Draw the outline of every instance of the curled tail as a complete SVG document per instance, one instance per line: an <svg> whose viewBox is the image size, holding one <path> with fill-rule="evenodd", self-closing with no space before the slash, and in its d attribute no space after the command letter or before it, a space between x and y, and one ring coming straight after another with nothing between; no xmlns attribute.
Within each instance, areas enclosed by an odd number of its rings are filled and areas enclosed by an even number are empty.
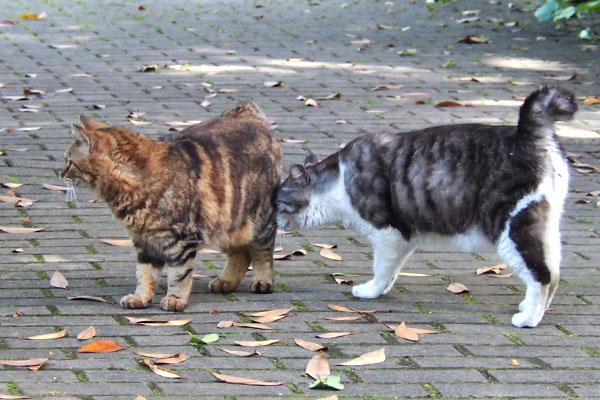
<svg viewBox="0 0 600 400"><path fill-rule="evenodd" d="M554 132L553 127L554 122L561 120L563 121L571 119L577 110L577 106L574 95L568 91L560 88L549 88L545 87L536 91L529 95L521 107L520 112L518 126L518 133L521 135L545 136Z"/></svg>

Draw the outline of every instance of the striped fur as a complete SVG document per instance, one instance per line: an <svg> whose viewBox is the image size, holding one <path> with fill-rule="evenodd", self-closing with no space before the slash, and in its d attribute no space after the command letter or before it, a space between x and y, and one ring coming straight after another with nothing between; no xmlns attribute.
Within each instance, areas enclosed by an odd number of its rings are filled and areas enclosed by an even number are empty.
<svg viewBox="0 0 600 400"><path fill-rule="evenodd" d="M124 308L144 308L151 302L163 265L168 265L168 293L161 303L163 310L179 311L185 308L190 294L196 251L204 245L218 246L227 254L228 262L220 277L209 284L213 291L234 291L252 262L255 276L250 289L258 293L269 293L273 286L273 266L272 255L276 231L274 203L281 174L281 151L270 131L266 119L254 103L240 103L216 118L188 128L181 132L155 140L121 127L111 127L84 116L80 118L83 126L74 126L76 140L65 152L66 165L61 174L68 181L85 183L107 202L115 217L123 223L133 239L138 255L136 292L120 299Z"/></svg>

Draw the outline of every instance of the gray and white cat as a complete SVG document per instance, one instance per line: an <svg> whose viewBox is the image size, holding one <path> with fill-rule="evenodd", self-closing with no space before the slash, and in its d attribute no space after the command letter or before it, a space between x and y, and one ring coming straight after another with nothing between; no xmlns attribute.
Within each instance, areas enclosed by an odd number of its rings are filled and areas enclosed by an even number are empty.
<svg viewBox="0 0 600 400"><path fill-rule="evenodd" d="M373 134L359 137L337 152L319 162L311 153L303 165L296 164L290 167L289 175L280 188L277 201L279 226L287 231L298 227L306 229L333 222L340 222L367 237L374 247L373 279L353 287L352 294L360 298L375 298L390 291L403 264L417 247L437 245L448 241L467 252L493 246L506 264L516 271L526 285L526 294L511 322L518 327L534 327L538 325L551 301L559 283L560 245L559 222L568 188L568 168L553 128L554 121L571 119L577 108L573 94L558 88L544 88L529 95L521 107L518 126L491 126L479 124L446 125L397 134Z"/></svg>

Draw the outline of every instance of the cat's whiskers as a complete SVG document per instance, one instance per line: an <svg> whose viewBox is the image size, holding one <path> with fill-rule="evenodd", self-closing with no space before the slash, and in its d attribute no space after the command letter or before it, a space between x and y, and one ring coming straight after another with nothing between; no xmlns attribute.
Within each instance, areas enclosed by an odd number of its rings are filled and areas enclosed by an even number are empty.
<svg viewBox="0 0 600 400"><path fill-rule="evenodd" d="M65 202L70 203L74 203L76 207L80 207L78 202L76 193L75 188L71 181L64 180L67 188L65 195Z"/></svg>

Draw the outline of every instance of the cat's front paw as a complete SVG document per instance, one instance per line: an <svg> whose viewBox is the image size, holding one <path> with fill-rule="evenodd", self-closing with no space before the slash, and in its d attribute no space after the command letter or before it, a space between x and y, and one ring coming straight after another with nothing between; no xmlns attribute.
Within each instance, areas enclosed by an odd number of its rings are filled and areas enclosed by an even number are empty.
<svg viewBox="0 0 600 400"><path fill-rule="evenodd" d="M161 300L161 309L165 311L183 311L187 305L187 300L185 300L175 297L171 296L167 296Z"/></svg>
<svg viewBox="0 0 600 400"><path fill-rule="evenodd" d="M372 280L365 283L359 285L353 286L352 291L353 296L360 298L371 299L379 297L383 292L383 290L377 287Z"/></svg>
<svg viewBox="0 0 600 400"><path fill-rule="evenodd" d="M271 293L273 289L273 283L262 280L257 280L252 282L250 286L250 290L252 293L263 294Z"/></svg>
<svg viewBox="0 0 600 400"><path fill-rule="evenodd" d="M220 278L215 278L214 280L209 283L209 289L213 292L230 292L234 291L237 287L239 283L240 282L236 282L227 280Z"/></svg>
<svg viewBox="0 0 600 400"><path fill-rule="evenodd" d="M136 294L129 294L122 297L120 301L121 306L126 309L141 309L145 308L150 304L150 300L145 301L142 297Z"/></svg>
<svg viewBox="0 0 600 400"><path fill-rule="evenodd" d="M513 326L521 328L526 327L532 328L537 326L541 322L542 316L532 316L523 312L519 312L521 313L514 314L511 321Z"/></svg>

